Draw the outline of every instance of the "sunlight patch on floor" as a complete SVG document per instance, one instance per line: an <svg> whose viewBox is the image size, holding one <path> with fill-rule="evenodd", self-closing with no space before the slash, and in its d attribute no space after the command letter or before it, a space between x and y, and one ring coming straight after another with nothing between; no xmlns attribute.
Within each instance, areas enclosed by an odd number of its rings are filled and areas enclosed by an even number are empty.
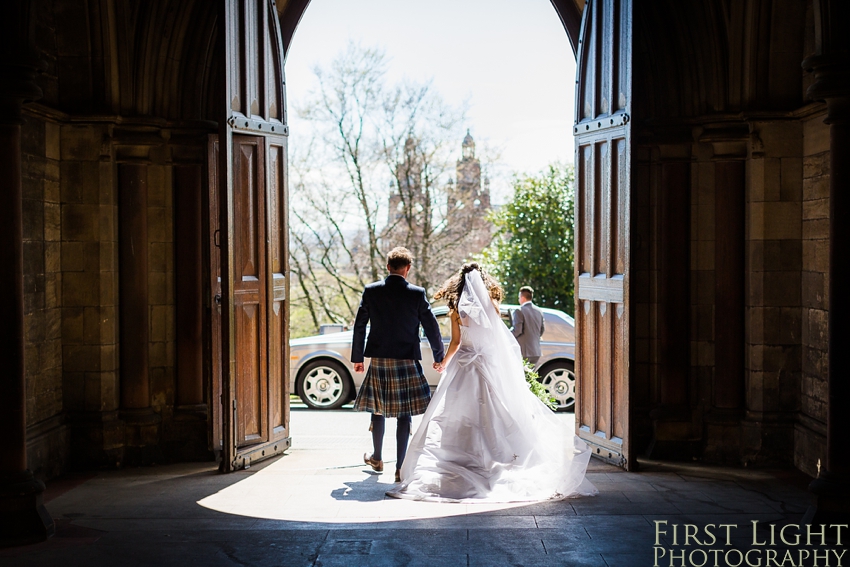
<svg viewBox="0 0 850 567"><path fill-rule="evenodd" d="M371 444L367 415L350 412L330 413L292 411L293 446L284 457L259 466L246 478L197 502L201 506L224 513L250 517L299 522L360 523L451 517L528 506L529 503L463 504L420 502L390 498L384 493L392 488L395 463L394 440L395 423L388 423L384 454L385 470L382 474L373 473L363 462L363 453ZM572 427L573 414L565 414L563 418L565 427ZM413 424L415 429L419 420L418 415Z"/></svg>
<svg viewBox="0 0 850 567"><path fill-rule="evenodd" d="M364 466L351 461L330 467L316 463L316 452L293 450L290 454L254 473L249 477L199 501L201 506L224 513L250 517L301 522L352 523L376 522L447 517L518 507L529 503L499 504L478 504L474 505L422 502L395 499L386 496L385 492L393 487L393 465L381 474L373 474Z"/></svg>

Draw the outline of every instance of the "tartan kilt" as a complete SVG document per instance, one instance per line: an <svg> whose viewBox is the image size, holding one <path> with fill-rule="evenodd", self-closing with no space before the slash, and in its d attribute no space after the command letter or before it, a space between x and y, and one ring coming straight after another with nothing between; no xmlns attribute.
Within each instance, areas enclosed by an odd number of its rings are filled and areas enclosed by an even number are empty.
<svg viewBox="0 0 850 567"><path fill-rule="evenodd" d="M354 411L365 411L390 417L419 415L425 412L430 401L431 391L418 360L410 360L379 358L372 358L354 405Z"/></svg>

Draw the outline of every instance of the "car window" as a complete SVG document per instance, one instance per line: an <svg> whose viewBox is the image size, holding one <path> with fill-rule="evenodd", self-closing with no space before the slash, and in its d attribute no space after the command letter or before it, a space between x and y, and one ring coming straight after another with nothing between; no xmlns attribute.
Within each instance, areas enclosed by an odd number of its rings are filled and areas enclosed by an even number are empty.
<svg viewBox="0 0 850 567"><path fill-rule="evenodd" d="M439 326L441 335L444 340L450 340L451 336L451 322L448 313L434 313ZM427 340L424 330L420 325L419 331L421 340Z"/></svg>
<svg viewBox="0 0 850 567"><path fill-rule="evenodd" d="M451 319L448 314L443 314L441 315L437 315L436 319L437 319L440 328L441 334L444 339L451 339Z"/></svg>
<svg viewBox="0 0 850 567"><path fill-rule="evenodd" d="M573 337L569 333L569 325L560 317L553 313L544 313L545 328L542 340L549 342L573 342Z"/></svg>

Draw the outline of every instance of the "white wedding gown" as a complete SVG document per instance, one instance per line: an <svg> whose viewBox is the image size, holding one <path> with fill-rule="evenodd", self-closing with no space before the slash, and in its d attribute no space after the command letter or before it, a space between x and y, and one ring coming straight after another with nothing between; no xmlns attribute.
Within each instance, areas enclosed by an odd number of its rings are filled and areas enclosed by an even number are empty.
<svg viewBox="0 0 850 567"><path fill-rule="evenodd" d="M402 484L386 494L393 497L420 500L458 502L511 502L534 501L596 494L598 490L584 477L591 453L586 444L564 427L564 423L531 392L525 380L519 346L492 304L479 272L473 270L467 274L464 290L458 304L458 312L461 318L461 340L459 349L449 363L419 427L414 435L401 469Z"/></svg>

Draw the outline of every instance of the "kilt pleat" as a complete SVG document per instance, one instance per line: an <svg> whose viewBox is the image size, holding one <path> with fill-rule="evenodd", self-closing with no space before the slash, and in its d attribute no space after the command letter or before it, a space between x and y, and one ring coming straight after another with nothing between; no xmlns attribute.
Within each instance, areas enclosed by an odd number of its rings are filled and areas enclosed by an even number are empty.
<svg viewBox="0 0 850 567"><path fill-rule="evenodd" d="M355 411L366 411L390 417L424 414L431 399L431 391L418 360L407 360L380 358L372 358L354 405Z"/></svg>

